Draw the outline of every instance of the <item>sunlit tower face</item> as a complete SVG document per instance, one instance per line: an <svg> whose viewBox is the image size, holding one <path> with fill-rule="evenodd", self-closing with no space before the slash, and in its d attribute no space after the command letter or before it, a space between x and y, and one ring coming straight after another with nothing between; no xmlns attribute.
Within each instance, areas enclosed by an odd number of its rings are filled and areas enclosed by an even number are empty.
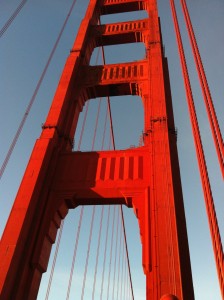
<svg viewBox="0 0 224 300"><path fill-rule="evenodd" d="M3 236L0 247L0 281L3 297L7 299L36 299L42 274L47 268L52 245L55 241L57 232L70 209L75 209L79 206L114 205L124 205L134 211L138 223L142 247L142 261L143 271L146 277L146 299L194 299L186 228L176 145L177 134L174 122L168 68L162 43L156 1L136 0L99 1L91 0L64 68L49 113L42 127L42 132L35 145ZM104 150L105 143L96 143L94 139L90 142L91 146L80 147L76 134L79 130L78 126L83 110L83 115L89 104L98 101L103 102L104 110L108 112L109 151ZM211 221L209 215L215 215L215 211L207 216L211 225L212 237L219 242L219 248L215 248L219 264L222 260L223 254L216 218ZM131 52L134 48L134 44L141 44L141 56L131 59L121 51L124 45ZM130 113L129 118L135 120L140 106L141 122L132 122L128 124L125 120L126 115ZM123 130L123 123L126 127L122 143L116 143L117 139L116 132ZM100 64L94 61L97 49L102 49L103 54ZM141 140L138 146L137 137L132 144L133 133L137 126ZM113 102L118 101L121 106L117 106L115 118L110 107ZM118 51L118 60L112 58L114 53L110 54L112 47ZM213 127L218 138L213 112L211 111ZM134 113L129 109L133 98L138 104L133 101ZM221 265L219 277L222 283L223 272ZM136 19L127 19L130 13L135 15ZM24 121L30 112L26 111ZM122 16L120 20L116 19L118 15ZM108 15L112 21L108 22Z"/></svg>

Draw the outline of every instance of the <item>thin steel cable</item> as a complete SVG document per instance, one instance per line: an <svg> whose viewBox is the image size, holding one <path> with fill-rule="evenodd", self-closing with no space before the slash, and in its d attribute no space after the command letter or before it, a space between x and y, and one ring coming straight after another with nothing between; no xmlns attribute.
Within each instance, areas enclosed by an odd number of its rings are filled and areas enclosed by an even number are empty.
<svg viewBox="0 0 224 300"><path fill-rule="evenodd" d="M78 227L76 237L75 245L73 255L72 263L70 273L69 281L67 291L66 300L68 300L70 296L70 292L72 281L74 270L75 263L78 246L80 233L83 218L84 206L82 206L80 212Z"/></svg>
<svg viewBox="0 0 224 300"><path fill-rule="evenodd" d="M84 117L81 130L79 141L77 149L78 152L80 150L83 136L86 123L88 113L89 105L90 101L87 101L85 110ZM99 57L99 55L100 51L98 50L96 58L96 62L95 63L97 64ZM92 150L94 147L95 141L95 137L94 139L93 137L94 141L92 144ZM95 124L95 132L97 126ZM98 118L97 120L97 125L98 123Z"/></svg>
<svg viewBox="0 0 224 300"><path fill-rule="evenodd" d="M101 240L102 224L104 212L104 208L102 205L101 213L100 224L100 228L98 236L98 241L97 248L96 259L94 275L93 287L92 294L92 298L93 300L95 296L95 292L96 278L98 266L99 252ZM102 98L99 99L99 100L97 113L95 125L94 134L92 144L92 151L94 150L96 135L98 126L100 110L101 106L101 102ZM96 63L98 62L100 50L99 48L96 59Z"/></svg>
<svg viewBox="0 0 224 300"><path fill-rule="evenodd" d="M84 117L81 130L79 141L77 149L77 151L80 151L82 140L85 127L86 123L87 116L88 112L89 106L90 101L87 101L86 108L85 110Z"/></svg>
<svg viewBox="0 0 224 300"><path fill-rule="evenodd" d="M59 234L56 245L53 261L50 274L49 281L48 280L48 285L46 293L45 300L48 300L50 292L52 281L54 273L54 271L57 259L58 252L60 245L61 238L63 230L64 223L64 219L63 221L62 219L60 228L59 233Z"/></svg>
<svg viewBox="0 0 224 300"><path fill-rule="evenodd" d="M127 240L126 236L126 232L124 218L123 209L121 204L120 207L120 211L122 223L122 225L124 236L125 247L127 262L128 268L128 272L130 284L131 289L132 299L134 300L134 296L132 280L131 274L130 263L129 255L128 250Z"/></svg>
<svg viewBox="0 0 224 300"><path fill-rule="evenodd" d="M125 247L123 243L122 252L122 265L121 270L122 268L121 274L121 278L120 283L121 281L120 288L120 298L117 297L117 300L122 299L123 299L123 279L124 267L125 251L124 252Z"/></svg>
<svg viewBox="0 0 224 300"><path fill-rule="evenodd" d="M95 267L94 278L92 294L92 299L94 299L95 295L96 278L97 274L98 267L99 253L101 241L102 225L104 214L104 206L102 206L101 210L100 225L98 237L98 241L96 257Z"/></svg>
<svg viewBox="0 0 224 300"><path fill-rule="evenodd" d="M126 293L127 285L128 277L128 273L127 262L125 265L125 269L124 284L124 299L126 299Z"/></svg>
<svg viewBox="0 0 224 300"><path fill-rule="evenodd" d="M121 246L122 248L122 236L121 232L122 232L120 229L119 234L120 232L119 248L119 253L118 268L117 283L117 294L116 299L118 299L119 287L120 283L119 278L120 280L120 275L121 265L120 265L122 253Z"/></svg>
<svg viewBox="0 0 224 300"><path fill-rule="evenodd" d="M96 134L97 132L99 118L101 106L102 98L99 99L97 114L96 119L96 123L94 133L92 144L92 149L94 149L95 145Z"/></svg>
<svg viewBox="0 0 224 300"><path fill-rule="evenodd" d="M105 268L106 262L107 247L108 241L108 235L110 220L110 206L109 206L107 218L107 224L106 233L105 244L104 251L103 266L102 277L101 281L101 285L100 300L102 300L103 293L104 281Z"/></svg>
<svg viewBox="0 0 224 300"><path fill-rule="evenodd" d="M185 56L178 21L176 13L175 4L173 0L170 0L171 7L176 34L177 40L181 63L185 86L192 127L197 156L202 184L206 209L211 236L213 248L216 264L222 298L224 299L224 257L222 245L216 213L209 179L207 169L206 162L204 154L203 147L201 140L199 127L192 93L191 88Z"/></svg>
<svg viewBox="0 0 224 300"><path fill-rule="evenodd" d="M7 30L17 16L26 3L28 1L26 0L22 0L21 2L13 13L10 17L6 22L2 28L1 27L0 34L0 39L3 35Z"/></svg>
<svg viewBox="0 0 224 300"><path fill-rule="evenodd" d="M78 229L76 237L76 241L74 251L71 269L70 274L69 282L67 292L66 300L68 300L69 299L71 286L74 269L74 267L76 256L79 238L82 221L84 207L83 205L80 214ZM81 131L77 150L79 151L81 147L82 140L85 127L86 123L87 116L88 112L89 104L89 100L87 103L83 121ZM93 150L95 142L95 137L97 129L99 114L100 107L100 103L99 103L97 116L95 128L93 141L92 146L92 150ZM98 60L100 51L98 51L96 59L96 63Z"/></svg>
<svg viewBox="0 0 224 300"><path fill-rule="evenodd" d="M100 110L101 106L101 102L102 98L100 97L98 105L97 115L96 117L96 121L94 133L92 144L92 150L94 149L96 136L98 125ZM99 59L100 49L99 47L97 54L96 59L95 65L96 64L97 64Z"/></svg>
<svg viewBox="0 0 224 300"><path fill-rule="evenodd" d="M108 150L111 150L111 142L112 144L111 140L112 141L110 137L108 145Z"/></svg>
<svg viewBox="0 0 224 300"><path fill-rule="evenodd" d="M115 144L114 133L113 126L112 115L111 111L110 98L111 97L107 96L107 102L109 115L110 125L110 130L111 136L113 147L114 151L115 149ZM102 51L103 65L107 64L106 63L105 56L104 48L103 46L101 47Z"/></svg>
<svg viewBox="0 0 224 300"><path fill-rule="evenodd" d="M117 260L118 244L118 237L119 221L119 211L118 209L117 224L116 232L116 236L115 240L116 240L115 244L115 248L114 252L115 250L114 259L114 267L113 282L112 295L112 299L114 299L115 283L116 274Z"/></svg>
<svg viewBox="0 0 224 300"><path fill-rule="evenodd" d="M73 275L74 267L76 256L78 244L80 232L82 221L84 207L83 205L80 214L79 224L77 233L76 240L73 257L71 269L70 274L69 282L67 292L66 300L68 300L70 295L70 291L72 280ZM78 144L77 151L79 151L81 147L82 140L87 118L89 105L89 101L88 100L86 107L84 117L83 119L81 131ZM96 61L98 61L99 56L99 52L98 50ZM95 132L97 127L98 122L98 118L97 117L97 122L95 128ZM94 147L94 142L92 145L92 151ZM94 209L95 211L95 208ZM95 212L94 213L95 215Z"/></svg>
<svg viewBox="0 0 224 300"><path fill-rule="evenodd" d="M86 259L84 275L82 289L81 300L83 300L84 296L85 288L86 279L88 266L89 258L90 251L92 238L92 233L94 224L95 214L95 207L96 209L95 204L93 207L91 221L89 237L88 242L87 254Z"/></svg>
<svg viewBox="0 0 224 300"><path fill-rule="evenodd" d="M111 240L110 255L109 266L108 281L107 290L107 300L109 299L110 282L111 268L112 258L113 242L114 231L115 219L115 214L116 206L114 206L113 217L113 223L112 227Z"/></svg>
<svg viewBox="0 0 224 300"><path fill-rule="evenodd" d="M72 4L65 20L60 31L55 43L50 54L46 64L34 91L34 92L30 100L26 109L23 117L16 132L8 150L8 151L2 165L0 169L0 181L2 177L7 166L9 160L12 154L16 144L19 138L24 126L31 109L33 105L39 90L47 71L53 57L61 38L68 21L71 14L76 3L76 0L74 0Z"/></svg>
<svg viewBox="0 0 224 300"><path fill-rule="evenodd" d="M107 122L108 116L108 109L106 109L105 119L104 124L103 136L101 148L103 151L104 147L105 137Z"/></svg>

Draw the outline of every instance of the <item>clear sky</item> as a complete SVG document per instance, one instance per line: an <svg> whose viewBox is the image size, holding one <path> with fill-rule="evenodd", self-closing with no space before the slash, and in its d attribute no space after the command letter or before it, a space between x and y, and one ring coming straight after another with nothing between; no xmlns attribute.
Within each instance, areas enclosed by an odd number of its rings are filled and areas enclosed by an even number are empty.
<svg viewBox="0 0 224 300"><path fill-rule="evenodd" d="M24 6L18 16L0 39L0 135L1 139L0 154L0 164L2 163L14 135L43 70L73 0L60 1L56 0L29 0ZM158 0L159 12L161 18L162 32L166 56L168 57L175 121L178 133L177 140L186 213L195 295L196 300L217 300L221 299L215 267L200 181L186 102L169 4L169 0ZM88 0L78 0L70 18L57 50L42 84L21 136L16 146L5 173L0 182L0 232L2 232L35 141L39 135L55 91L66 58L73 43L78 29L78 25L85 11ZM224 111L223 101L224 97L224 4L223 0L187 0L196 36L222 131L224 131L223 117ZM223 216L224 208L224 188L211 136L210 130L197 79L182 17L180 13L179 1L175 1L180 19L193 90L209 172L222 238L224 238L224 220ZM112 99L111 103L114 125L116 148L123 149L138 144L143 127L141 100L136 97L128 97L124 99ZM137 300L144 299L144 280L141 267L141 248L139 240L137 223L131 211L125 210L128 241L130 246L131 266L134 271L133 280ZM105 49L107 63L112 63L142 59L144 55L144 45L129 45L117 47L109 47ZM21 1L17 0L0 0L0 30ZM88 129L84 134L81 150L91 150L92 131L96 110L96 100L90 108L88 123ZM69 214L65 224L68 243L71 238L71 230L69 226L77 226L78 210ZM55 278L60 275L60 285L68 273L65 267L59 263L58 272ZM70 244L65 244L62 256L69 256ZM38 299L44 299L45 287L43 282L42 292ZM77 146L81 124L80 122L75 142ZM89 220L90 211L86 209L85 220ZM97 138L96 149L100 149L101 142ZM101 22L112 22L112 19L103 18ZM124 16L117 16L119 21L124 20ZM81 272L77 263L77 272ZM137 16L132 14L132 19Z"/></svg>

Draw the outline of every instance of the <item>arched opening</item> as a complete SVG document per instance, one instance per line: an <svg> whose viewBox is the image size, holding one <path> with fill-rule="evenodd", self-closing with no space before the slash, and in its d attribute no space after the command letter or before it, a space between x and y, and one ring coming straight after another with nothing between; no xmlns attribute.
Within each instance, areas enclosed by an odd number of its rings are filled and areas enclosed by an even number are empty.
<svg viewBox="0 0 224 300"><path fill-rule="evenodd" d="M92 223L93 206L86 206L84 209L81 227L79 221L82 208L78 206L75 210L70 210L64 221L63 232L52 279L49 290L49 282L57 241L53 247L51 253L48 270L43 276L38 295L38 300L44 300L48 289L48 299L65 299L69 295L70 299L79 299L83 293L84 277L88 249L91 251L88 260L88 267L85 282L85 290L83 299L92 299L94 286L94 298L99 299L102 292L102 299L106 299L109 290L110 298L113 294L116 299L126 299L130 294L130 284L127 272L127 262L124 245L122 224L120 218L120 210L119 206L104 206L102 215L102 206L95 207L95 217ZM139 235L139 229L136 217L134 215L132 210L124 207L127 243L133 247L129 247L130 266L132 271L132 279L135 296L139 299L145 299L145 277L142 270L141 261L141 256L142 250ZM77 239L77 232L80 225L80 235L75 259L72 280L68 294L69 279L71 275L71 264L74 259L74 249ZM91 241L89 244L89 235L92 224L92 234ZM101 234L99 242L99 234L101 224ZM97 277L94 283L95 273L97 271ZM97 269L95 264L98 256ZM126 298L120 298L123 294ZM100 249L97 248L100 242Z"/></svg>
<svg viewBox="0 0 224 300"><path fill-rule="evenodd" d="M107 98L103 97L102 99L99 98L87 101L81 114L78 123L75 140L74 151L82 149L85 151L95 150L99 151L100 150L110 149L112 150L110 121L110 117L108 113L108 105ZM142 146L142 133L144 124L144 115L141 97L128 95L129 96L120 96L110 97L110 101L112 120L116 150L121 149L126 149L132 147ZM85 121L85 130L82 131L84 119ZM80 149L80 142L83 145ZM88 111L86 114L87 106L88 104Z"/></svg>
<svg viewBox="0 0 224 300"><path fill-rule="evenodd" d="M101 15L101 24L108 24L118 22L133 21L137 19L139 19L140 20L148 17L148 15L147 11L143 10L137 10L139 11L129 12L115 13L113 14Z"/></svg>
<svg viewBox="0 0 224 300"><path fill-rule="evenodd" d="M104 46L105 60L105 64L117 64L121 63L132 62L144 59L146 55L145 48L145 44L143 43L129 43L125 44L113 45L108 46ZM103 65L104 63L102 57L102 50L98 47L96 48L95 48L91 57L91 59L90 64L94 66L95 65Z"/></svg>

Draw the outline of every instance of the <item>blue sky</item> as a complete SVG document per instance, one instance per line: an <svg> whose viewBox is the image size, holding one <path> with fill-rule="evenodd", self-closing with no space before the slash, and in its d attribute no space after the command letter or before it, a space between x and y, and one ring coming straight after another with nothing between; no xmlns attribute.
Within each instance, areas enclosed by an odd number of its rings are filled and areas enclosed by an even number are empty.
<svg viewBox="0 0 224 300"><path fill-rule="evenodd" d="M3 162L5 155L38 81L72 2L71 0L62 1L58 0L29 0L25 5L15 20L0 39L0 135L1 139L0 156L0 164ZM214 262L200 181L185 97L169 4L169 1L158 0L159 12L161 19L164 46L169 65L175 120L178 133L178 146L189 239L196 300L221 300ZM85 11L88 0L78 0L44 80L20 138L0 183L0 232L2 232L14 199L35 140L39 135L55 91L66 58L73 43L78 29L78 25ZM223 54L224 46L224 4L222 0L189 0L187 1L199 47L222 131L224 130L223 118L224 76L224 58ZM222 238L224 238L224 220L223 216L224 206L223 194L224 190L223 183L212 141L206 114L203 104L190 50L188 46L182 17L179 13L180 20L195 100L208 167ZM111 103L114 122L115 139L117 149L123 149L138 144L143 125L141 100L136 97L130 97L121 99L112 99ZM136 293L136 300L144 299L144 282L141 267L141 251L136 220L131 211L125 210L128 240L130 246L131 265L135 271L133 280ZM144 45L127 46L105 48L107 62L112 63L142 59L144 55ZM0 29L4 25L21 1L13 0L1 0L0 5ZM91 143L87 142L92 138L93 117L96 112L97 106L96 101L90 107L90 116L87 121L88 130L84 133L82 149L87 150L91 149ZM66 237L70 240L69 226L76 226L78 211L71 212L66 220ZM61 283L68 273L65 267L59 263L58 272L60 276ZM76 138L76 146L79 138L82 117L81 115ZM97 138L96 149L100 149L101 142ZM176 1L178 12L180 12L179 1ZM110 22L111 20L105 18L101 22ZM124 16L117 16L118 20L123 20ZM85 211L88 220L90 211ZM65 243L64 249L70 249ZM136 18L133 14L127 17ZM106 111L103 105L102 112ZM45 286L43 282L43 295ZM100 119L104 119L103 114Z"/></svg>

